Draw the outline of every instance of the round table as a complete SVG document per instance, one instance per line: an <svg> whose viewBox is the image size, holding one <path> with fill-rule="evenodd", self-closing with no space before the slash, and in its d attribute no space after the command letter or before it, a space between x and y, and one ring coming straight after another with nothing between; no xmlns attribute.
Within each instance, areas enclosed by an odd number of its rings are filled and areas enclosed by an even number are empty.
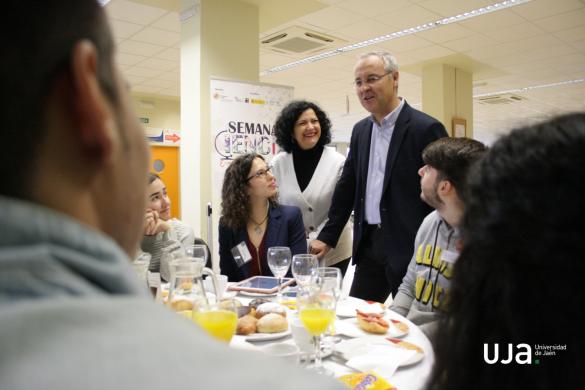
<svg viewBox="0 0 585 390"><path fill-rule="evenodd" d="M387 310L388 315L391 319L395 319L406 323L409 327L409 333L401 339L419 346L424 350L424 357L421 362L411 365L403 367L399 367L396 372L392 375L390 382L400 390L419 389L423 389L434 363L434 355L431 343L424 333L413 323L401 315L390 310ZM233 339L231 345L237 348L256 350L263 346L273 343L294 343L290 335L277 340L248 342L245 340L246 336L239 336L235 335ZM344 365L342 360L337 357L332 355L323 359L323 364L334 372L336 377L356 371ZM246 305L252 298L246 296L238 295L236 298Z"/></svg>

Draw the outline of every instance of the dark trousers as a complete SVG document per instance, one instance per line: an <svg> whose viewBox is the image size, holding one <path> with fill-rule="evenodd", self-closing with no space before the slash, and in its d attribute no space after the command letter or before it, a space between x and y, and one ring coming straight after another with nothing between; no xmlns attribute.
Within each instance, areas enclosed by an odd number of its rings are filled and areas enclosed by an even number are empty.
<svg viewBox="0 0 585 390"><path fill-rule="evenodd" d="M335 264L334 264L330 266L333 267L340 269L342 277L344 277L347 270L347 268L351 259L351 257L349 257Z"/></svg>
<svg viewBox="0 0 585 390"><path fill-rule="evenodd" d="M391 267L389 257L384 248L384 244L388 239L383 237L381 229L375 225L369 225L366 229L364 236L358 249L360 261L356 266L354 277L350 292L351 296L367 300L375 301L383 303L391 293L395 296L404 276L396 273Z"/></svg>

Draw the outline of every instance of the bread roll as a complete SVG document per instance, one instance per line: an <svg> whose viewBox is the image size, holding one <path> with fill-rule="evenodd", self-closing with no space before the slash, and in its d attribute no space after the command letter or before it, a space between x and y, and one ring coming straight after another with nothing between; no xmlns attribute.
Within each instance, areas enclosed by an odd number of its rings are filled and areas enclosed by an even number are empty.
<svg viewBox="0 0 585 390"><path fill-rule="evenodd" d="M257 307L255 317L259 319L266 315L272 313L280 315L283 317L286 317L286 308L283 306L277 303L272 302L268 302L262 304Z"/></svg>
<svg viewBox="0 0 585 390"><path fill-rule="evenodd" d="M254 317L250 315L246 315L238 319L237 325L236 334L241 335L248 335L256 332L257 328L257 324L258 320Z"/></svg>
<svg viewBox="0 0 585 390"><path fill-rule="evenodd" d="M285 317L281 315L274 313L269 313L260 318L257 323L257 333L274 333L283 332L288 329L288 323Z"/></svg>

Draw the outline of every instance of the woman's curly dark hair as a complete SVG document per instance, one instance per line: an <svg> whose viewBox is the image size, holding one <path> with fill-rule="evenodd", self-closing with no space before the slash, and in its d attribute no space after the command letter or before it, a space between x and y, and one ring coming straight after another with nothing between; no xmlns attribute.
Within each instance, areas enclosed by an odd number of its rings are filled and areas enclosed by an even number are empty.
<svg viewBox="0 0 585 390"><path fill-rule="evenodd" d="M585 294L582 289L585 270L585 204L582 197L585 192L585 114L572 114L514 131L498 140L480 163L471 170L469 177L470 196L462 224L463 248L454 269L447 316L435 336L435 366L428 382L429 390L454 389L530 388L535 389L585 388L585 373L583 366L584 337L580 327L584 321ZM566 345L566 350L557 351L555 356L532 356L532 364L487 364L484 360L484 342L488 345L489 357L494 358L495 343L499 343L500 359L508 358L508 345Z"/></svg>
<svg viewBox="0 0 585 390"><path fill-rule="evenodd" d="M246 188L249 184L248 179L254 159L259 158L266 161L261 155L254 153L249 153L240 156L233 160L225 172L222 188L222 199L221 203L222 213L220 221L221 224L235 230L245 229L250 213L250 204L249 197L246 192ZM269 200L273 207L277 205L277 195Z"/></svg>
<svg viewBox="0 0 585 390"><path fill-rule="evenodd" d="M326 113L319 108L315 103L303 100L293 101L283 108L276 121L274 127L274 132L276 137L276 141L280 148L290 154L294 142L293 134L295 124L301 114L308 109L313 109L319 121L321 130L321 136L316 146L323 146L331 143L331 123Z"/></svg>

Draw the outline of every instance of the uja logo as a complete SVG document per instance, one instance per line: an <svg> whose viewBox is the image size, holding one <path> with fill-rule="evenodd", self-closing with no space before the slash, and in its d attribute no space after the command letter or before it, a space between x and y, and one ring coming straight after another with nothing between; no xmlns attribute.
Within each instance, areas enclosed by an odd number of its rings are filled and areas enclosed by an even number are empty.
<svg viewBox="0 0 585 390"><path fill-rule="evenodd" d="M532 350L530 345L523 343L516 345L516 354L514 351L513 344L508 344L507 354L506 358L501 357L505 359L498 361L502 364L508 364L515 360L517 364L532 364ZM489 364L496 364L499 359L499 344L494 344L494 351L492 356L490 353L490 347L488 343L484 343L484 349L483 353L484 361Z"/></svg>

